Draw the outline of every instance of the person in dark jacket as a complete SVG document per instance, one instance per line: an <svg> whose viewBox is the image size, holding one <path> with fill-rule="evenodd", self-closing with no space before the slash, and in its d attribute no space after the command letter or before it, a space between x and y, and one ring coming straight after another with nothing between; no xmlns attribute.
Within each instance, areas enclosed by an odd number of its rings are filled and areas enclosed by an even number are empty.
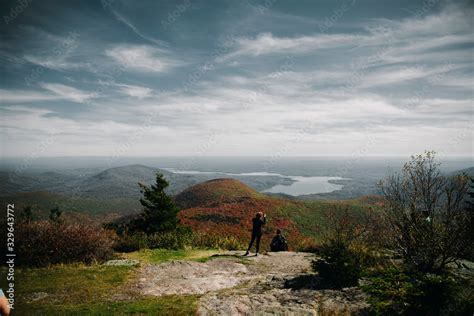
<svg viewBox="0 0 474 316"><path fill-rule="evenodd" d="M262 226L265 225L266 221L266 215L261 212L256 213L256 217L252 219L252 230L251 241L250 241L248 249L244 255L245 256L249 255L250 250L255 240L256 242L256 256L258 255L261 237L262 235Z"/></svg>
<svg viewBox="0 0 474 316"><path fill-rule="evenodd" d="M288 251L288 244L286 239L282 234L281 230L277 228L277 232L276 236L274 236L271 242L270 247L272 252L284 251Z"/></svg>

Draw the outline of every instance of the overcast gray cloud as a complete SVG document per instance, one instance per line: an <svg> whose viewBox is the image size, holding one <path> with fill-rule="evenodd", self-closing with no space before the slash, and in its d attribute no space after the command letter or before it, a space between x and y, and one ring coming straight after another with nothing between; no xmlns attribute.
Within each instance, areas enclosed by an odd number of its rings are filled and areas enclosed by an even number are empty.
<svg viewBox="0 0 474 316"><path fill-rule="evenodd" d="M120 154L133 156L196 155L196 146L204 144L206 155L272 155L286 144L293 144L284 155L301 156L326 155L350 155L368 146L368 155L406 155L432 148L450 155L473 155L473 142L473 7L467 1L425 1L374 2L370 1L328 1L266 2L196 1L188 5L173 1L132 2L115 0L105 4L100 1L77 5L55 1L32 3L17 17L2 24L1 64L3 76L0 88L0 104L3 156L27 156L36 143L54 133L54 140L41 155L113 155L125 141L132 140L133 146ZM6 16L15 0L2 4L2 16ZM205 146L213 138L212 146Z"/></svg>

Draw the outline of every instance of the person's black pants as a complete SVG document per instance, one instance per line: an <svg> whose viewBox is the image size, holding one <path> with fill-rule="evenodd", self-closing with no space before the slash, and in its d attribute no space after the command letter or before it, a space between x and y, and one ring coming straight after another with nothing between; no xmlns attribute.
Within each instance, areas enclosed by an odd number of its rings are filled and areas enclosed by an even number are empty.
<svg viewBox="0 0 474 316"><path fill-rule="evenodd" d="M263 234L258 234L252 233L251 238L251 242L250 240L249 246L247 251L250 251L251 248L255 240L256 240L256 253L260 252L259 251L260 242L262 235Z"/></svg>

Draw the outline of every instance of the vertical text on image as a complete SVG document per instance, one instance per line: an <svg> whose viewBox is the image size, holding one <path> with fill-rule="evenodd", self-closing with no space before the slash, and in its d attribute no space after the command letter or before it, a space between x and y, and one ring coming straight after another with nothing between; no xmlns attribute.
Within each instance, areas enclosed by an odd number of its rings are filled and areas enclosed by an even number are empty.
<svg viewBox="0 0 474 316"><path fill-rule="evenodd" d="M7 275L6 274L7 284L6 295L11 309L14 309L15 297L14 281L15 279L15 240L14 236L15 228L15 208L14 204L7 204L7 219L7 232L6 257Z"/></svg>

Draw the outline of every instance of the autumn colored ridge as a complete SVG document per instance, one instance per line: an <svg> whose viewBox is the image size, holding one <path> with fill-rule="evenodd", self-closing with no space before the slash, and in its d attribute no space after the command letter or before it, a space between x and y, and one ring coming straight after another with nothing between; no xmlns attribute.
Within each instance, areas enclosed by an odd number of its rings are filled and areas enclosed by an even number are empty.
<svg viewBox="0 0 474 316"><path fill-rule="evenodd" d="M183 191L175 197L175 201L178 206L183 209L215 203L222 202L236 201L240 199L249 199L247 198L257 199L268 198L268 197L258 192L237 180L229 178L223 178L219 179L215 179L197 184Z"/></svg>
<svg viewBox="0 0 474 316"><path fill-rule="evenodd" d="M182 224L192 227L194 231L203 232L210 234L219 234L223 236L232 236L240 240L245 241L249 238L251 229L251 221L257 211L267 213L267 224L264 229L263 243L268 244L277 228L282 229L286 235L291 236L294 245L307 243L307 238L303 236L295 223L288 217L283 215L280 210L287 205L296 203L287 200L270 197L256 191L235 179L216 179L195 185L179 194L175 197L176 203L181 209L179 216Z"/></svg>

